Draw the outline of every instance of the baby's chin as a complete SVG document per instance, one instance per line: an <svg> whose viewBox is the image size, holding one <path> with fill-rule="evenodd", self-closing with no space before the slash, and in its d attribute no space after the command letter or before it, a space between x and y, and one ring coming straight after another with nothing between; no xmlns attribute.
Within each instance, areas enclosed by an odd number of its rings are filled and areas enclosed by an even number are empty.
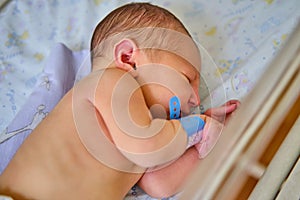
<svg viewBox="0 0 300 200"><path fill-rule="evenodd" d="M181 110L181 117L184 117L190 115L195 113L192 113L191 109L187 109L189 110Z"/></svg>
<svg viewBox="0 0 300 200"><path fill-rule="evenodd" d="M193 114L199 114L200 112L200 111L199 107L195 107L187 106L186 108L182 108L181 113L181 117L187 116Z"/></svg>

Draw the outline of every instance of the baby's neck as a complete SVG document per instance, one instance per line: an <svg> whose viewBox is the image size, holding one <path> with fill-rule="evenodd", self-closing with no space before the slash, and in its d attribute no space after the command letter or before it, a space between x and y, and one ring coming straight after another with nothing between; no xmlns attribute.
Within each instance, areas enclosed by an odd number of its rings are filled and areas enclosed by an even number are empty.
<svg viewBox="0 0 300 200"><path fill-rule="evenodd" d="M102 70L104 69L113 67L114 63L114 60L113 59L109 59L104 57L100 57L98 58L94 58L92 62L92 71Z"/></svg>

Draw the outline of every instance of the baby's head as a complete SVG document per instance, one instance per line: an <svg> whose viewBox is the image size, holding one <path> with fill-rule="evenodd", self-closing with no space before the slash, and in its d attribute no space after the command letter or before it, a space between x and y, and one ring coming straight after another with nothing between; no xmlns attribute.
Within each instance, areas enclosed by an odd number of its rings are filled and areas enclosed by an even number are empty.
<svg viewBox="0 0 300 200"><path fill-rule="evenodd" d="M187 81L193 88L196 94L194 94L192 106L199 105L198 89L199 83L199 74L196 75L200 67L200 55L197 47L187 30L177 17L165 9L148 3L131 3L118 8L113 11L104 18L96 27L91 42L91 58L94 70L107 67L113 63L127 71L134 69L139 66L149 63L160 63L165 66L169 65L171 68L164 68L165 72L170 78L170 73L169 69L175 70L180 76L184 76ZM153 96L150 91L157 91L155 86L155 89L150 88L148 94L157 98L148 97L155 101L146 103L153 104L161 100L157 92ZM189 104L191 94L184 93L187 97L183 105ZM179 81L174 90L179 90L180 86ZM142 76L142 70L138 70L140 79ZM153 73L159 75L158 70ZM147 57L148 61L142 59ZM164 97L166 93L161 93ZM163 79L167 78L164 75Z"/></svg>
<svg viewBox="0 0 300 200"><path fill-rule="evenodd" d="M163 8L147 3L130 3L118 8L114 10L105 17L97 26L94 31L91 42L91 52L97 47L105 40L110 37L118 33L127 32L133 29L138 29L148 27L157 27L169 29L178 31L187 35L190 35L183 24L171 13L167 10ZM94 57L99 56L96 54L91 55Z"/></svg>
<svg viewBox="0 0 300 200"><path fill-rule="evenodd" d="M139 48L156 49L166 49L170 51L174 51L178 48L180 48L180 42L177 38L182 36L174 36L176 35L184 35L190 39L192 39L186 28L177 17L167 10L161 7L153 5L149 3L131 3L122 6L114 10L105 17L96 27L92 36L90 49L91 51L91 59L93 63L94 58L106 58L110 59L113 48L120 39L128 38L134 41Z"/></svg>

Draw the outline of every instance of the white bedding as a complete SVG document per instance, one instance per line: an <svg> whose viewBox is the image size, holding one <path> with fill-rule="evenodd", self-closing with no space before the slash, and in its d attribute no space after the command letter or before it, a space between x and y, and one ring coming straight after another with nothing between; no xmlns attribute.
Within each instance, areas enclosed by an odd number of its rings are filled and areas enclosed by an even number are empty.
<svg viewBox="0 0 300 200"><path fill-rule="evenodd" d="M240 0L225 1L183 0L173 1L162 0L149 2L160 5L168 9L181 19L198 43L202 53L203 63L202 70L203 84L201 91L207 89L209 93L202 92L201 110L224 103L228 99L236 98L242 100L251 90L279 49L291 33L299 20L300 1L294 0L285 1L279 0L252 1ZM131 1L110 0L67 0L63 1L53 0L13 0L9 1L0 1L0 88L0 135L8 134L6 127L11 123L28 99L48 62L50 51L58 43L62 43L73 51L88 50L90 40L94 27L105 15L118 6ZM146 199L150 198L137 189L133 189L127 199ZM30 131L20 133L19 145ZM11 150L8 148L0 148L0 157ZM0 145L0 147L14 138L14 136ZM15 127L17 131L25 126Z"/></svg>

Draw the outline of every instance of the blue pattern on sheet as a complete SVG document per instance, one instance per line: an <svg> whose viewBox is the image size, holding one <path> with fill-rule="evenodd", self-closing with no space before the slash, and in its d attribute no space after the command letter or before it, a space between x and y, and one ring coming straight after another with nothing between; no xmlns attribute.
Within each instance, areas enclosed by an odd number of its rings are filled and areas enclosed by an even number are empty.
<svg viewBox="0 0 300 200"><path fill-rule="evenodd" d="M20 109L32 91L32 89L36 82L37 78L44 68L45 60L49 53L49 49L58 42L62 42L75 51L77 50L88 49L91 35L95 25L102 17L118 5L117 2L103 1L96 1L68 0L64 1L50 0L49 1L43 0L32 1L28 0L7 1L1 10L0 15L0 77L0 131L4 130Z"/></svg>
<svg viewBox="0 0 300 200"><path fill-rule="evenodd" d="M279 0L251 1L236 0L228 1L204 1L192 0L178 1L149 1L162 6L170 10L180 18L192 34L196 41L204 47L212 58L211 62L201 68L204 77L208 80L222 77L224 83L220 89L214 89L221 85L207 81L211 94L209 98L203 99L204 108L222 103L224 99L215 102L211 102L211 96L218 95L225 90L227 98L242 98L250 91L265 67L270 62L295 26L299 18L299 14L300 2L296 0L286 1ZM15 116L20 109L31 92L34 85L45 64L45 59L49 53L49 49L56 43L61 42L74 51L89 48L89 43L92 32L97 22L114 8L130 1L118 0L119 1L98 0L91 1L75 0L58 1L54 0L39 0L35 1L29 0L8 1L1 10L0 33L0 41L1 45L0 51L0 130L4 129ZM214 61L217 67L210 67Z"/></svg>

